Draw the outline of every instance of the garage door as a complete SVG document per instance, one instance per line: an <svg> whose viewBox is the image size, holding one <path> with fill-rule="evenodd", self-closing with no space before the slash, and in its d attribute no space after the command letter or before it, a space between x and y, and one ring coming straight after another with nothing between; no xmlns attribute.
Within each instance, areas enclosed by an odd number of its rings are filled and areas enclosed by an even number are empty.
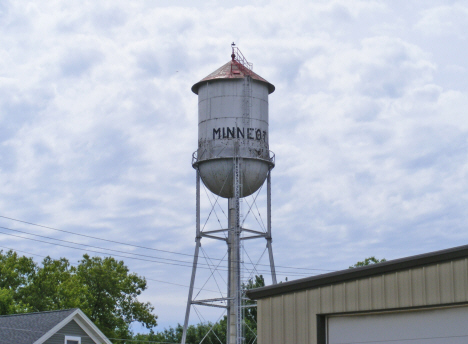
<svg viewBox="0 0 468 344"><path fill-rule="evenodd" d="M458 307L456 308L449 308L413 311L361 315L333 316L327 317L327 344L393 344L397 343L410 344L468 344L468 307Z"/></svg>

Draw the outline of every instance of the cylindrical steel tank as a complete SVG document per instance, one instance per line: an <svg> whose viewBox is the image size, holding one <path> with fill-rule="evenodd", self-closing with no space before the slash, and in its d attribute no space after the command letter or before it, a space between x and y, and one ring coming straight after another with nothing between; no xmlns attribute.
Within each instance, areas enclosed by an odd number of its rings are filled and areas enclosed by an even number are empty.
<svg viewBox="0 0 468 344"><path fill-rule="evenodd" d="M198 97L198 148L194 155L193 166L199 168L201 178L208 189L215 194L225 198L234 197L234 187L233 178L234 158L238 156L240 164L241 197L245 197L257 191L264 182L269 170L274 166L274 155L269 151L268 118L268 95L274 91L275 87L236 59L233 53L232 60L227 63L197 83L193 85L192 90Z"/></svg>

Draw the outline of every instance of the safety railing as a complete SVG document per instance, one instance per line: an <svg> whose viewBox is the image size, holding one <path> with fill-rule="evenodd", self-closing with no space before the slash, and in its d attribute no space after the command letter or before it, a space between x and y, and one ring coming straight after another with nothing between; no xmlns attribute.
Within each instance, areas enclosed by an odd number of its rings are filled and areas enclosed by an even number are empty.
<svg viewBox="0 0 468 344"><path fill-rule="evenodd" d="M269 155L268 159L259 158L249 157L242 157L241 155L241 158L253 159L257 159L266 161L273 165L274 167L275 163L275 155L273 151L269 150ZM198 157L198 150L192 154L192 166L196 166L198 163L199 162ZM225 159L231 157L227 157L226 156L222 157L218 157L210 159L205 159L208 160Z"/></svg>

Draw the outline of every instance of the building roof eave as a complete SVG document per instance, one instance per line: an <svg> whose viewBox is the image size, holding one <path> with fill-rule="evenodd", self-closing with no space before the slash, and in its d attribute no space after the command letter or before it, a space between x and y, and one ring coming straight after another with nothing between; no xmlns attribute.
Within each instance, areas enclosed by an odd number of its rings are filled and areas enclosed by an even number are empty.
<svg viewBox="0 0 468 344"><path fill-rule="evenodd" d="M281 294L290 293L313 288L345 282L387 273L439 263L451 260L459 259L468 257L468 245L457 247L393 260L381 263L323 274L286 282L274 285L249 290L245 293L252 300L265 298Z"/></svg>

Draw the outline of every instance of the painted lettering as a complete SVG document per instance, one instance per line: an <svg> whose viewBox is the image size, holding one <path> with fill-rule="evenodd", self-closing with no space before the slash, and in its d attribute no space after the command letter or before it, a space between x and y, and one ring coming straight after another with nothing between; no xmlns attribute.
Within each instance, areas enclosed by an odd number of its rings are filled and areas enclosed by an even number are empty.
<svg viewBox="0 0 468 344"><path fill-rule="evenodd" d="M241 131L241 128L237 127L237 138L240 138L242 136L243 139L244 137L245 131L243 127Z"/></svg>
<svg viewBox="0 0 468 344"><path fill-rule="evenodd" d="M254 139L253 134L252 136L254 129L255 128L247 128L247 138L250 139Z"/></svg>
<svg viewBox="0 0 468 344"><path fill-rule="evenodd" d="M261 140L262 138L261 130L259 129L258 128L255 132L255 135L257 140Z"/></svg>
<svg viewBox="0 0 468 344"><path fill-rule="evenodd" d="M221 129L219 128L217 129L213 128L213 140L215 140L216 138L216 133L217 135L217 139L221 139L220 138L221 133Z"/></svg>
<svg viewBox="0 0 468 344"><path fill-rule="evenodd" d="M213 140L220 139L244 139L246 135L248 140L255 140L267 142L267 132L262 130L258 128L251 128L229 127L223 127L221 128L213 128Z"/></svg>
<svg viewBox="0 0 468 344"><path fill-rule="evenodd" d="M227 138L229 138L230 134L232 138L235 138L235 127L232 128L232 132L231 130L228 126L227 131Z"/></svg>

